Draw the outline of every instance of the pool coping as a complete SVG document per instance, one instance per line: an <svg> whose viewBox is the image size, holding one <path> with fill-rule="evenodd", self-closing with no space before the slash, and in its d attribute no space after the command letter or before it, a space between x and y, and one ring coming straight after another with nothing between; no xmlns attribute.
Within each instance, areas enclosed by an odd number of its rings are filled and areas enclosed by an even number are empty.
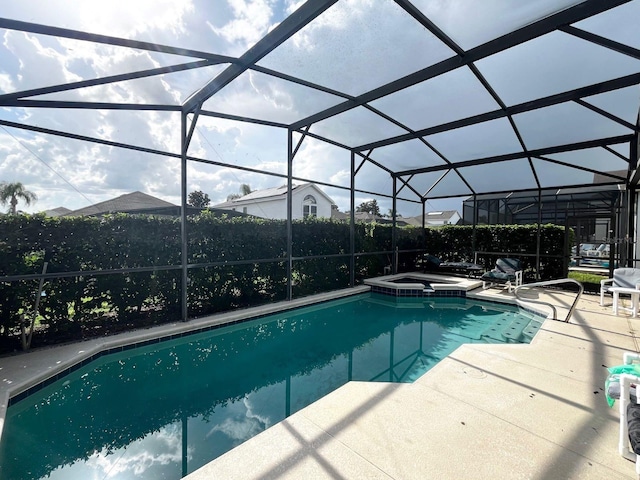
<svg viewBox="0 0 640 480"><path fill-rule="evenodd" d="M417 272L407 272L366 279L363 283L370 286L374 292L392 295L398 297L429 297L452 296L466 296L466 293L478 288L482 285L482 281L474 278L448 275L447 276ZM424 284L412 283L396 283L397 279L409 278L415 280L423 281L431 287L426 289Z"/></svg>

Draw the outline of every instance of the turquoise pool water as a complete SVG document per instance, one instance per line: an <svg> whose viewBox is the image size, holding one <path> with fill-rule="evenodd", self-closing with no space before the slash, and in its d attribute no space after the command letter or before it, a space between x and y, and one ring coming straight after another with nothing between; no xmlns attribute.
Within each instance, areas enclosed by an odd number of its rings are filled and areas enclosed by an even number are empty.
<svg viewBox="0 0 640 480"><path fill-rule="evenodd" d="M463 343L528 342L540 326L541 318L508 306L463 299L390 299L386 296L370 293L268 316L261 319L102 357L9 407L0 444L0 479L29 479L178 479L351 380L409 382L417 378Z"/></svg>

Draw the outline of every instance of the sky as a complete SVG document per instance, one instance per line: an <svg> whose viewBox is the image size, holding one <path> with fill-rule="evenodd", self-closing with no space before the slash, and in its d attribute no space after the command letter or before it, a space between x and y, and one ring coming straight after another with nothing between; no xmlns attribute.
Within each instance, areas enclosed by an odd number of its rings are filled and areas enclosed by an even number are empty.
<svg viewBox="0 0 640 480"><path fill-rule="evenodd" d="M340 2L258 64L355 96L452 56L452 52L405 14L393 1L351 0ZM1 17L239 57L303 3L297 0L115 0L109 1L23 0L0 5ZM32 206L18 205L26 213L61 207L75 209L139 190L179 205L180 201L180 165L177 159L0 126L0 182L21 182L39 198ZM0 29L0 94L189 62L189 58ZM209 195L213 206L248 183L253 190L280 186L286 182L287 134L283 129L200 116L189 151L193 157L280 174L273 176L189 161L187 191L201 190ZM493 84L503 99L513 104L594 82L640 71L639 62L616 54L599 62L583 61L598 58L601 48L586 47L555 32L527 46L478 62L477 66ZM0 108L0 119L180 153L180 114L169 112L19 108ZM434 80L377 100L371 105L417 129L497 109L497 104L465 67ZM249 71L205 103L204 109L288 123L344 101L340 97ZM466 0L415 0L415 4L466 49L476 46L517 26L526 25L532 15L548 14L580 0L539 0L534 8L526 5L504 10L506 0L492 0L479 4ZM179 104L223 70L227 65L214 66L31 98L46 100L72 100ZM451 159L512 152L521 147L504 118L482 128L466 127L464 144L445 132L428 139ZM294 160L295 177L349 187L350 155L346 150L307 137ZM313 125L310 132L325 135L352 146L403 133L402 129L361 107ZM421 157L419 165L407 159L407 169L439 160L422 145L410 142L376 151L378 163ZM543 123L531 111L514 119L521 126L525 143L534 146L553 137L558 128L546 118ZM366 163L356 178L356 189L391 195L390 176L381 169ZM427 210L460 210L467 188L454 174L441 183L460 196L448 201L429 200ZM603 108L632 105L619 113L624 118L637 114L637 87L624 93L593 99ZM575 141L585 140L585 132L607 130L613 136L629 132L618 125L605 125L595 116L575 125ZM524 189L536 181L528 161L513 161L509 168ZM341 189L322 187L343 212L350 209L349 192ZM481 188L492 188L492 174L474 166L469 176ZM388 198L358 192L355 205L376 197L384 214L392 205ZM399 202L398 212L406 217L421 214L420 203ZM572 124L573 109L555 107L554 116L559 123ZM434 174L412 180L425 192L438 177ZM572 173L555 165L548 185ZM613 34L618 41L638 42L623 28ZM553 58L540 59L539 49L553 47ZM633 18L639 1L617 16ZM625 169L625 163L611 155L611 169ZM452 95L452 86L464 85L466 96ZM481 140L493 139L483 152L476 151ZM601 32L606 27L593 22L585 27ZM578 72L577 80L558 72ZM410 199L418 198L406 189L401 194ZM571 165L579 160L555 158ZM376 56L371 63L372 45Z"/></svg>
<svg viewBox="0 0 640 480"><path fill-rule="evenodd" d="M92 0L83 2L26 0L19 2L4 2L0 10L1 17L202 50L239 57L301 3L293 0L231 0L201 1L143 0L102 2ZM7 127L0 127L0 181L21 182L38 196L38 201L30 206L19 205L24 212L35 212L62 206L75 209L137 190L180 204L179 163L175 160L46 135L35 135ZM189 60L149 54L144 52L0 29L0 89L3 93L104 76ZM161 113L32 109L3 110L0 114L3 119L136 144L179 153L179 115ZM200 119L189 154L235 165L243 165L282 174L286 174L286 131L221 120ZM38 97L46 99L146 102L181 101L224 67L216 66L152 83L142 80L85 89L82 93L66 92ZM285 184L285 179L236 170L189 163L188 191L201 190L208 194L214 204L224 201L229 194L238 192L241 184L246 183L256 190ZM311 140L300 154L294 173L300 177L348 186L350 156L340 149ZM255 99L242 92L260 87L266 76L254 73L245 75L241 84L214 105L220 112L255 112ZM377 178L364 174L357 188L389 194L388 176L376 172ZM261 98L267 111L274 101L285 104L281 111L295 107L287 97L274 92ZM344 212L350 208L348 191L324 188ZM330 106L339 99L325 98L310 103L304 113L310 114L316 106ZM341 164L327 176L326 151ZM404 216L420 214L420 205L406 204ZM389 199L378 197L384 213L391 207ZM376 197L357 194L356 204ZM335 16L326 20L341 23ZM458 209L459 200L452 203L454 209Z"/></svg>

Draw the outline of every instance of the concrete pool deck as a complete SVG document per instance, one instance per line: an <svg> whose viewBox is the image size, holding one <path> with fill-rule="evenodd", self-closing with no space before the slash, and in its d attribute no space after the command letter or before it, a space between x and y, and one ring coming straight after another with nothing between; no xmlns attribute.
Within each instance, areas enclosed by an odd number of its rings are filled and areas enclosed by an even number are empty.
<svg viewBox="0 0 640 480"><path fill-rule="evenodd" d="M621 364L624 351L638 351L640 320L623 315L613 316L611 306L600 307L597 295L584 295L569 323L547 320L530 345L463 345L413 384L350 382L186 477L190 480L228 479L442 479L464 478L489 479L635 479L634 464L618 455L618 410L607 406L603 387L607 374L606 367ZM547 294L539 293L566 311L573 297L560 291ZM498 288L478 292L478 297L510 296Z"/></svg>
<svg viewBox="0 0 640 480"><path fill-rule="evenodd" d="M463 345L413 384L351 382L187 476L188 480L219 479L412 479L441 478L624 479L635 478L634 465L617 454L618 410L608 408L603 389L607 366L620 365L624 351L639 352L640 319L613 315L611 306L600 307L597 295L583 295L570 323L547 320L530 345ZM0 431L10 393L14 394L102 348L137 341L245 317L248 310L135 332L0 358ZM574 295L557 291L531 294L559 306L559 317L567 310ZM479 298L512 301L514 297L501 289L477 290L468 293ZM262 308L264 314L279 307L274 305Z"/></svg>

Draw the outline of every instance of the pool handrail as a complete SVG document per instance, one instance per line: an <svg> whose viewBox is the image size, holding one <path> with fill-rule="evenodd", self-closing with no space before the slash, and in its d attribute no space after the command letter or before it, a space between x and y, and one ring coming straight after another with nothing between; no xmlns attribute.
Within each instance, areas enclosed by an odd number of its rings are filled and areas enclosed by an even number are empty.
<svg viewBox="0 0 640 480"><path fill-rule="evenodd" d="M563 279L558 279L525 284L517 286L514 290L514 294L517 299L526 302L545 305L551 307L553 312L553 320L558 320L556 307L551 303L535 300L523 298L518 295L519 291L523 288L541 287L566 283L573 283L578 285L579 289L575 299L568 312L567 316L563 321L568 323L584 290L582 283L572 278L561 278Z"/></svg>

